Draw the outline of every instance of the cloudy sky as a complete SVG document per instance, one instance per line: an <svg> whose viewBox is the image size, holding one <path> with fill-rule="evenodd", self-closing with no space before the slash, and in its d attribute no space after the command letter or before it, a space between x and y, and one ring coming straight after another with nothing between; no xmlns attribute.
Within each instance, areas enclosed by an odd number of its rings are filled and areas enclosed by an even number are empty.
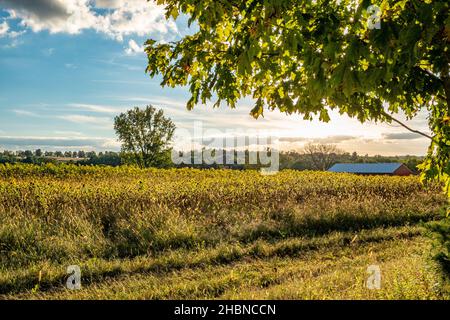
<svg viewBox="0 0 450 320"><path fill-rule="evenodd" d="M179 129L177 133L177 142L180 148L186 139L186 130L193 131L194 124L201 125L206 136L215 136L235 134L248 135L257 132L277 137L282 149L301 149L304 143L311 141L336 144L343 149L360 153L394 155L414 154L421 155L426 152L428 141L395 125L369 123L362 125L356 120L334 114L330 123L303 121L300 116L289 116L275 112L266 112L264 118L255 120L248 115L252 105L250 98L240 101L237 109L232 110L225 107L214 109L209 106L199 106L190 112L184 107L189 95L186 88L160 88L160 78L152 79L145 75L146 59L142 45L146 39L151 38L161 41L172 41L194 31L187 28L186 18L181 17L174 21L165 21L163 9L152 2L139 0L0 0L0 149L93 150L118 150L120 146L115 138L113 128L113 117L130 107L151 104L164 109L166 114L172 118ZM421 115L408 125L426 132L427 128L425 115Z"/></svg>

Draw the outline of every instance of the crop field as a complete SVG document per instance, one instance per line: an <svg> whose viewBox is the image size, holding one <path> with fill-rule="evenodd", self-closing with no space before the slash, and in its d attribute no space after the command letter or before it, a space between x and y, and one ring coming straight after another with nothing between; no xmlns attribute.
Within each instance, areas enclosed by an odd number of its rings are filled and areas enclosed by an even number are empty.
<svg viewBox="0 0 450 320"><path fill-rule="evenodd" d="M438 268L431 259L432 243L426 235L424 223L441 218L446 199L437 185L422 186L417 177L363 176L318 172L282 171L272 176L263 176L257 171L174 169L139 169L131 167L79 167L72 165L0 165L0 299L313 299L446 299ZM78 265L81 271L81 290L66 289L69 265ZM379 289L366 288L367 268L372 265L379 266L381 273L381 285Z"/></svg>

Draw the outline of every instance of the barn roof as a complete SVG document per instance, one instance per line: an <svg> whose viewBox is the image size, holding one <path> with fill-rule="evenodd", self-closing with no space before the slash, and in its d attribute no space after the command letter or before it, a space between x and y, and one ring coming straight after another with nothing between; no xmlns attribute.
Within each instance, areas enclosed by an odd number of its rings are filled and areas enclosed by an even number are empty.
<svg viewBox="0 0 450 320"><path fill-rule="evenodd" d="M391 174L395 172L398 168L402 166L402 163L339 163L332 166L328 171L333 172L361 173L362 174Z"/></svg>

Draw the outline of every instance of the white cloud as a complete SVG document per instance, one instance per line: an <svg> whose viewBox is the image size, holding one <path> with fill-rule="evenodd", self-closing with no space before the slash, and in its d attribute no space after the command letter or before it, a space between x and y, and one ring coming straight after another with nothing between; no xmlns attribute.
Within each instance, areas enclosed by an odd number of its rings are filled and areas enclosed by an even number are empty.
<svg viewBox="0 0 450 320"><path fill-rule="evenodd" d="M86 29L91 29L109 36L122 42L124 36L136 35L144 36L154 33L161 35L166 35L170 33L177 33L177 28L174 21L164 19L164 7L156 5L156 3L143 0L119 0L109 1L103 0L99 1L85 0L0 0L0 8L5 8L13 19L19 19L21 26L28 28L35 32L46 30L52 33L62 33L77 34ZM105 8L109 10L97 10Z"/></svg>
<svg viewBox="0 0 450 320"><path fill-rule="evenodd" d="M112 127L112 119L105 117L99 117L83 115L71 114L69 115L64 115L57 117L60 118L60 119L79 124L91 124L98 125L102 127Z"/></svg>
<svg viewBox="0 0 450 320"><path fill-rule="evenodd" d="M113 122L112 117L87 115L73 114L62 115L56 116L41 115L37 113L31 111L20 109L13 109L12 112L19 116L22 116L38 118L47 118L60 119L74 123L79 124L92 124L97 125L103 128L112 128L112 124ZM120 110L105 106L82 104L69 104L68 106L81 109L81 110L102 113L107 113L112 115L120 112Z"/></svg>
<svg viewBox="0 0 450 320"><path fill-rule="evenodd" d="M13 40L13 44L14 42L18 43L16 39L13 38L15 38L24 33L26 32L24 31L12 31L6 21L0 23L0 38L6 37L11 38L15 40Z"/></svg>
<svg viewBox="0 0 450 320"><path fill-rule="evenodd" d="M144 48L143 46L139 46L132 38L128 43L128 48L125 49L125 53L128 55L133 55L135 54L144 52Z"/></svg>
<svg viewBox="0 0 450 320"><path fill-rule="evenodd" d="M117 150L120 148L120 144L114 138L92 137L77 137L75 138L66 136L58 137L16 136L0 136L0 149L4 148L7 149L31 149L44 148L47 150L70 149L77 150L81 149L88 150L109 150L113 149Z"/></svg>
<svg viewBox="0 0 450 320"><path fill-rule="evenodd" d="M64 64L65 67L69 69L77 69L77 66L75 64L69 63Z"/></svg>
<svg viewBox="0 0 450 320"><path fill-rule="evenodd" d="M10 38L15 38L25 33L27 31L23 30L21 31L11 31L6 35Z"/></svg>
<svg viewBox="0 0 450 320"><path fill-rule="evenodd" d="M421 139L425 139L424 137L416 133L410 132L392 132L390 133L385 133L382 135L383 139L390 140L410 140Z"/></svg>
<svg viewBox="0 0 450 320"><path fill-rule="evenodd" d="M122 4L123 3L127 1L121 0L95 0L95 6L99 8L104 8L108 9L117 8L121 6Z"/></svg>
<svg viewBox="0 0 450 320"><path fill-rule="evenodd" d="M88 0L35 0L31 1L23 0L0 0L0 5L6 8L12 18L21 19L20 23L23 27L27 27L36 32L47 30L51 33L56 33L63 32L73 34L79 33L82 29L89 28L95 25L96 18L94 14L90 9Z"/></svg>
<svg viewBox="0 0 450 320"><path fill-rule="evenodd" d="M88 104L84 104L72 103L74 104L69 104L70 107L72 107L88 111L96 112L101 113L107 113L112 114L116 113L121 112L123 108L119 109L114 107L101 105Z"/></svg>
<svg viewBox="0 0 450 320"><path fill-rule="evenodd" d="M14 109L13 112L18 115L25 116L35 117L39 117L39 115L33 112L25 110L18 109Z"/></svg>
<svg viewBox="0 0 450 320"><path fill-rule="evenodd" d="M9 26L7 22L5 21L2 23L0 23L0 38L6 36L8 34Z"/></svg>
<svg viewBox="0 0 450 320"><path fill-rule="evenodd" d="M123 0L125 1L120 1L120 6L115 8L111 13L103 16L99 16L98 23L96 27L97 31L103 32L119 40L123 40L123 36L135 35L142 36L152 33L166 34L170 32L177 32L177 28L175 22L171 20L166 20L164 16L165 14L164 7L156 5L154 2L140 1L139 0L129 1Z"/></svg>

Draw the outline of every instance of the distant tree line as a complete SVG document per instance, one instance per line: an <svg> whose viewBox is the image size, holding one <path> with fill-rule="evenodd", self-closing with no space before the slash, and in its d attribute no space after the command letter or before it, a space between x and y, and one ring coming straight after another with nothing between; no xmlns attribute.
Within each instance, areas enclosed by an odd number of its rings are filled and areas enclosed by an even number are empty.
<svg viewBox="0 0 450 320"><path fill-rule="evenodd" d="M6 150L2 152L0 150L0 163L30 163L34 164L53 163L73 163L83 165L102 165L117 166L122 164L119 153L111 151L100 152L92 151L42 151L41 148L33 151L29 150L10 151Z"/></svg>
<svg viewBox="0 0 450 320"><path fill-rule="evenodd" d="M417 165L423 161L423 157L417 156L385 156L377 155L373 156L344 152L332 146L322 145L308 145L301 151L290 151L280 152L280 169L311 170L326 170L336 163L368 163L391 162L402 162L414 172L418 172ZM121 152L107 151L103 152L89 151L45 151L38 149L33 151L29 150L21 151L0 151L0 163L30 163L34 164L53 163L72 163L82 165L98 165L115 166L126 164L126 157L121 156ZM226 150L214 150L213 153L223 153L223 164L217 164L195 163L195 156L199 154L207 152L211 154L211 150L203 149L204 150L191 151L191 164L171 164L170 167L214 168L218 169L222 168L243 170L244 169L258 169L263 166L259 162L256 164L248 164L250 156L258 158L256 154L251 155L254 151L245 150L245 164L237 164L237 151L234 152L235 158L234 164L226 164L225 159ZM155 165L154 167L167 167L167 163L162 166Z"/></svg>

